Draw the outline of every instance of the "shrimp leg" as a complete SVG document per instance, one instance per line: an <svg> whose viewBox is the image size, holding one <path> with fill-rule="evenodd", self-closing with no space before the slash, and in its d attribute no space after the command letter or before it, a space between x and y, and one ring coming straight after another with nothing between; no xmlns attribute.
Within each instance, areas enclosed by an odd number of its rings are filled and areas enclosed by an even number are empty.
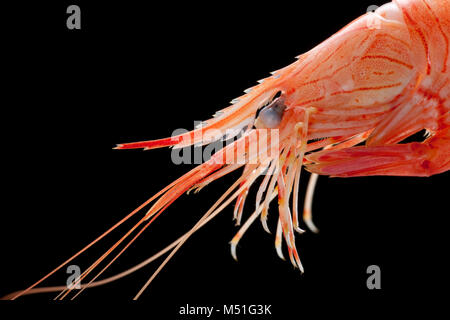
<svg viewBox="0 0 450 320"><path fill-rule="evenodd" d="M307 170L315 173L341 177L369 176L374 175L409 176L420 176L425 177L444 172L450 169L450 127L438 132L421 143L415 142L404 144L381 146L368 147L364 146L344 149L336 151L324 151L309 155L308 160L314 162L306 166Z"/></svg>

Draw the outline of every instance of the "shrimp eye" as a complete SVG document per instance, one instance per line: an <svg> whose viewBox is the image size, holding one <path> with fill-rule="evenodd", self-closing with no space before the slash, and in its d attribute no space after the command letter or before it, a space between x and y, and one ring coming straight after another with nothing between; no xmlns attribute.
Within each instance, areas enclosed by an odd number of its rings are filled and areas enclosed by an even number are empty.
<svg viewBox="0 0 450 320"><path fill-rule="evenodd" d="M280 97L273 101L266 107L259 112L259 116L256 120L255 125L256 128L277 128L281 122L284 111L286 109L286 105L284 105L284 100Z"/></svg>

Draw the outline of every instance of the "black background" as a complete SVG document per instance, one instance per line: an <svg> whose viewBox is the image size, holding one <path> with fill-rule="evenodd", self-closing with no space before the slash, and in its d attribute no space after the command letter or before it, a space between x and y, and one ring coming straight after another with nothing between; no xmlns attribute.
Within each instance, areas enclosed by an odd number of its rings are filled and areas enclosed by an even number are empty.
<svg viewBox="0 0 450 320"><path fill-rule="evenodd" d="M24 288L43 276L160 189L190 169L189 165L173 165L169 149L120 151L111 149L115 144L169 136L177 128L192 129L195 120L205 120L270 72L293 62L296 55L307 51L365 12L368 6L383 3L372 0L353 2L319 1L233 4L226 2L203 4L107 2L78 1L49 4L22 4L3 11L11 19L3 29L8 40L4 45L6 74L2 112L4 164L2 182L5 187L2 199L0 295ZM304 276L276 256L272 237L256 222L238 245L238 263L229 254L229 241L237 230L232 221L231 207L194 235L176 255L141 298L151 310L164 310L169 318L175 318L179 307L188 304L273 304L272 313L296 314L311 301L343 301L351 304L395 301L400 297L420 297L433 295L446 279L448 264L445 260L448 236L444 218L448 212L448 173L428 178L369 177L348 179L320 178L314 201L314 219L321 232L317 236L309 232L297 238L297 244L305 270ZM235 173L210 185L197 195L181 196L105 274L115 274L145 259L189 229L240 174ZM155 263L115 283L85 291L78 301L129 301L157 267ZM85 254L76 263L85 269L133 224L129 223ZM79 4L82 12L82 30L66 30L66 11L69 4ZM382 290L368 290L366 268L373 264L381 267ZM67 276L64 269L47 281L48 285L64 284ZM20 298L24 301L49 301L56 294L43 294ZM271 210L270 225L275 230L276 210ZM247 215L252 212L253 200L248 200ZM305 173L302 194L306 185Z"/></svg>

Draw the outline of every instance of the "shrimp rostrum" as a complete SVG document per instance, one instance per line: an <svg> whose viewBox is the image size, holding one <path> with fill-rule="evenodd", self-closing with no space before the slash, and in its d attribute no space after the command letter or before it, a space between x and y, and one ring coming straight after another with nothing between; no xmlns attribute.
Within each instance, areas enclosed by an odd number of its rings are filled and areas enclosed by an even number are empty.
<svg viewBox="0 0 450 320"><path fill-rule="evenodd" d="M450 167L450 89L449 76L450 0L395 0L372 12L365 14L310 51L297 57L296 62L273 73L248 90L228 107L216 113L214 117L188 133L157 140L119 144L116 149L151 149L170 146L178 148L194 145L205 145L223 137L226 132L244 132L235 141L214 153L211 158L169 185L60 266L29 288L18 293L14 297L38 290L37 285L98 241L133 215L142 214L139 222L80 276L82 281L106 259L112 260L83 287L98 285L97 277L162 213L182 194L193 189L197 191L213 181L235 170L243 168L243 174L189 231L162 252L169 254L136 297L147 287L161 269L189 237L235 200L234 218L241 227L231 242L231 253L236 258L236 245L253 222L259 219L266 230L269 204L277 197L278 203L278 222L275 234L275 246L278 254L283 257L282 243L286 244L290 261L303 272L303 268L295 243L295 234L304 232L300 227L298 196L301 172L304 168L312 173L307 190L302 219L312 231L317 230L311 220L312 195L318 175L342 177L373 176L377 175L426 177L447 171ZM243 212L249 189L262 174L263 178L256 194L255 211L247 217ZM421 130L426 130L426 138L421 142L400 143ZM65 297L71 290L66 288L59 297ZM113 255L122 246L126 247Z"/></svg>

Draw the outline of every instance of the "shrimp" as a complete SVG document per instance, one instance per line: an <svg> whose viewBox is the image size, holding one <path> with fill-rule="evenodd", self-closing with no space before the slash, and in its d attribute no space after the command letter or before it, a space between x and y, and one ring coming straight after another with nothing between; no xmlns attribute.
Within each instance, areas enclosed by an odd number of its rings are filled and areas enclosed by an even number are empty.
<svg viewBox="0 0 450 320"><path fill-rule="evenodd" d="M193 234L235 201L234 219L241 228L231 240L231 254L236 259L236 246L252 223L259 219L265 230L270 232L267 222L270 204L276 197L278 202L278 222L275 235L275 247L279 256L283 259L283 242L286 246L290 262L303 273L304 269L296 245L295 233L301 234L298 200L301 171L305 169L312 173L307 189L302 217L305 224L311 231L318 232L312 221L312 198L318 175L341 177L373 176L377 175L426 177L450 170L450 89L449 76L450 0L395 0L370 13L363 15L308 52L297 57L296 62L273 73L233 101L230 106L220 111L193 131L179 135L156 140L120 144L114 149L152 149L166 147L180 148L195 145L205 145L222 138L226 132L244 132L235 141L214 153L212 157L167 186L66 261L28 288L6 296L15 299L25 294L62 290L57 299L63 299L73 291L69 287L38 287L42 282L90 248L131 217L140 214L140 220L86 270L81 275L77 282L85 281L90 274L109 258L109 263L94 275L75 296L87 288L110 282L130 274L164 254L170 253L134 298L139 298L161 270L187 240ZM243 174L217 201L190 230L167 247L137 266L111 278L97 281L98 277L181 195L192 190L198 191L212 182L243 167ZM241 224L244 214L244 205L250 188L262 174L265 174L257 192L254 212ZM405 139L424 129L428 136L421 142L400 143Z"/></svg>

